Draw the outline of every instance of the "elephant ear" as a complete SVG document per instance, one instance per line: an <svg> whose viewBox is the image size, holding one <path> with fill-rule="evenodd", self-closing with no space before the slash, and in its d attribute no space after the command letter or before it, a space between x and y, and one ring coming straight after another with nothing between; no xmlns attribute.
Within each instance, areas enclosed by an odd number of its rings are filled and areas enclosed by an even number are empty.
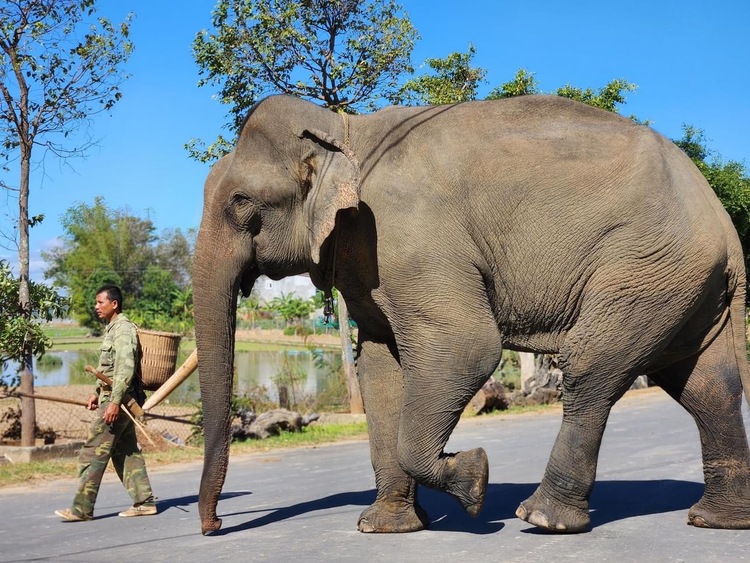
<svg viewBox="0 0 750 563"><path fill-rule="evenodd" d="M323 243L334 229L337 212L342 209L358 208L360 200L360 169L356 157L348 146L324 132L307 128L300 136L314 142L316 146L312 152L306 155L303 161L306 171L307 195L306 199L311 255L314 264L320 263L320 250Z"/></svg>

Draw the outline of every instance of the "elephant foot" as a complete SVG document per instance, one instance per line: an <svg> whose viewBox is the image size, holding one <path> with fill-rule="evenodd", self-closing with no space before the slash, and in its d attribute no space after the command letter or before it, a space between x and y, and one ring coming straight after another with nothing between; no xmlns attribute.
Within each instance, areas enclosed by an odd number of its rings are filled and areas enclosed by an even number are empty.
<svg viewBox="0 0 750 563"><path fill-rule="evenodd" d="M577 533L590 531L590 517L587 510L561 504L544 495L538 489L530 498L522 502L516 511L517 517L531 524L548 531L558 533Z"/></svg>
<svg viewBox="0 0 750 563"><path fill-rule="evenodd" d="M470 516L476 517L481 510L484 502L488 480L489 467L487 455L482 447L464 452L460 452L446 459L445 473L447 486L444 490L456 498Z"/></svg>
<svg viewBox="0 0 750 563"><path fill-rule="evenodd" d="M728 498L726 503L719 506L711 506L702 499L689 510L687 524L697 527L704 528L731 529L750 529L750 512L747 506L743 508L735 506L733 510L732 503Z"/></svg>
<svg viewBox="0 0 750 563"><path fill-rule="evenodd" d="M361 513L357 524L359 532L368 533L403 533L423 530L428 527L429 520L424 510L417 504L404 499L392 500L383 499L377 501Z"/></svg>
<svg viewBox="0 0 750 563"><path fill-rule="evenodd" d="M222 525L222 520L214 517L214 518L201 521L201 529L202 535L209 535L214 532L218 531Z"/></svg>

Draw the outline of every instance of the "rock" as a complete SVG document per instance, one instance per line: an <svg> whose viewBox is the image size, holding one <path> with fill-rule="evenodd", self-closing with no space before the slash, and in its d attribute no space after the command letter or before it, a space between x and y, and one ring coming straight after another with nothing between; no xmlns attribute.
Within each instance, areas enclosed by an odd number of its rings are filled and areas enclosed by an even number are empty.
<svg viewBox="0 0 750 563"><path fill-rule="evenodd" d="M299 431L319 418L318 414L303 416L296 412L280 408L265 412L257 416L247 409L240 413L242 425L232 425L232 434L234 439L265 439L279 434L283 431Z"/></svg>

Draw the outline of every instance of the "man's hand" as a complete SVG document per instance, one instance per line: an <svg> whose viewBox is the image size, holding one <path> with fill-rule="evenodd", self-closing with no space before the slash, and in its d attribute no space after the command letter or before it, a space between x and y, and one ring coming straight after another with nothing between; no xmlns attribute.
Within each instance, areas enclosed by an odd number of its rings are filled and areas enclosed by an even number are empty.
<svg viewBox="0 0 750 563"><path fill-rule="evenodd" d="M98 396L94 394L93 394L88 398L86 408L89 410L96 410L98 407Z"/></svg>
<svg viewBox="0 0 750 563"><path fill-rule="evenodd" d="M120 405L110 402L107 406L104 412L103 419L106 424L112 424L118 419L120 411Z"/></svg>

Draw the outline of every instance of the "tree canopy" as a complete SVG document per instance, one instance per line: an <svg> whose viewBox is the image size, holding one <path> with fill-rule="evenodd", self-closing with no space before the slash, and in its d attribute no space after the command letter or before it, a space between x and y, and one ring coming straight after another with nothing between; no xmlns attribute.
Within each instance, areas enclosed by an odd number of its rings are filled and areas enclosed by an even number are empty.
<svg viewBox="0 0 750 563"><path fill-rule="evenodd" d="M480 67L471 66L477 50L470 44L466 53L454 52L443 58L428 58L426 62L427 71L420 75L410 78L391 99L394 103L406 105L421 104L437 105L469 101L479 99L479 87L486 82L487 70ZM581 88L567 84L550 93L582 102L589 105L617 113L619 104L625 104L625 93L637 90L637 86L623 79L615 79L599 89ZM491 90L484 100L500 99L524 95L543 93L533 72L523 69L519 69L513 79Z"/></svg>
<svg viewBox="0 0 750 563"><path fill-rule="evenodd" d="M126 210L112 210L100 196L90 205L80 203L68 209L62 220L63 231L62 244L42 254L48 265L45 276L54 280L57 286L67 288L72 298L71 313L83 325L97 331L100 322L92 310L96 290L105 283L114 283L122 288L132 319L147 328L168 329L191 314L191 298L186 301L185 294L192 295L188 292L193 244L180 230L168 230L159 238L152 221L138 217Z"/></svg>
<svg viewBox="0 0 750 563"><path fill-rule="evenodd" d="M439 105L476 100L479 85L484 82L487 70L470 66L476 53L474 46L470 45L466 53L455 52L450 54L445 58L428 58L425 63L430 71L410 79L401 87L397 93L391 96L391 101L398 105Z"/></svg>
<svg viewBox="0 0 750 563"><path fill-rule="evenodd" d="M4 371L6 362L11 361L21 363L27 342L36 358L42 356L51 343L42 330L39 323L63 317L67 314L68 300L43 284L30 282L31 301L33 305L31 318L22 315L19 306L19 280L14 277L7 262L0 260L0 370Z"/></svg>
<svg viewBox="0 0 750 563"><path fill-rule="evenodd" d="M33 324L35 307L29 277L29 228L43 219L43 214L29 215L29 198L33 147L43 147L41 162L49 154L62 158L83 154L93 143L89 138L72 134L95 114L110 110L121 97L119 87L125 77L117 68L129 58L132 48L129 37L129 18L117 27L105 18L95 17L95 0L15 0L0 3L0 157L6 162L2 170L9 172L17 166L18 185L0 181L0 185L18 198L18 219L16 232L1 234L18 247L19 284L18 297L20 312L30 333L24 340L24 351L20 360L22 386L27 393L33 393ZM34 445L35 408L33 399L24 398L23 403L22 446Z"/></svg>
<svg viewBox="0 0 750 563"><path fill-rule="evenodd" d="M213 11L213 31L200 31L193 43L193 52L202 77L198 85L219 87L218 100L229 107L228 139L221 136L205 150L202 141L194 139L187 146L192 156L201 161L213 160L228 152L249 109L261 98L272 93L284 93L317 102L335 111L357 112L372 107L396 91L402 74L412 71L409 58L418 33L395 0L269 0L254 2L242 0L219 0Z"/></svg>

